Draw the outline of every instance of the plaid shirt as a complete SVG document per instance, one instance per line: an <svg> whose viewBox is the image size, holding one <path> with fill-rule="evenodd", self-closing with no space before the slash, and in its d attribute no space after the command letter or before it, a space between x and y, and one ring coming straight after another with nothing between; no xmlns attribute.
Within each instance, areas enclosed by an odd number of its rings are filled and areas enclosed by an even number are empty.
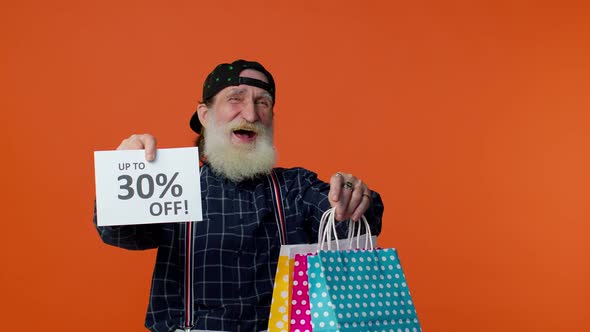
<svg viewBox="0 0 590 332"><path fill-rule="evenodd" d="M152 280L151 294L145 324L148 329L159 332L170 331L180 328L204 329L226 331L259 331L267 329L274 279L280 246L279 229L275 220L275 210L273 206L271 184L266 177L235 183L215 174L206 163L201 169L202 207L204 220L199 222L96 227L104 243L127 249L137 250L159 248ZM279 181L285 219L288 244L316 243L320 217L330 206L328 199L329 184L320 181L314 173L302 168L283 169L278 167L275 171ZM378 193L372 192L372 205L365 215L369 221L374 236L380 233L383 205ZM347 223L340 223L337 230L341 235L345 235Z"/></svg>

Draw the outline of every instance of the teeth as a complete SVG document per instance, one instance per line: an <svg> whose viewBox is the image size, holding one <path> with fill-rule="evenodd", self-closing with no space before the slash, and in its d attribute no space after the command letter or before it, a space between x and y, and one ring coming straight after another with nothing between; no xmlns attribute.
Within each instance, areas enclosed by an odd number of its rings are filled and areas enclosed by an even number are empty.
<svg viewBox="0 0 590 332"><path fill-rule="evenodd" d="M235 129L234 132L255 132L255 131L250 129L238 128L240 129Z"/></svg>

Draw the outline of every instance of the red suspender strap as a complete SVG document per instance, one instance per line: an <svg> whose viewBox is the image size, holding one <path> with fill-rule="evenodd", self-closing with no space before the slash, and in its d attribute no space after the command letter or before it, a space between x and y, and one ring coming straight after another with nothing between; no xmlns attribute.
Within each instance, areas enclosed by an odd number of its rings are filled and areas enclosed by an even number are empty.
<svg viewBox="0 0 590 332"><path fill-rule="evenodd" d="M273 203L275 210L275 216L279 232L280 239L281 245L287 244L286 231L286 227L283 209L282 204L282 198L281 189L276 175L274 169L273 169L270 174L271 183L270 183L273 194Z"/></svg>
<svg viewBox="0 0 590 332"><path fill-rule="evenodd" d="M193 236L193 223L194 222L190 221L185 224L186 225L185 230L186 234L185 235L185 274L184 278L185 314L185 318L184 327L189 330L192 325L193 316L193 293L192 295L193 286L192 288L193 282L192 272L193 266L192 261L193 253L193 246L192 242Z"/></svg>

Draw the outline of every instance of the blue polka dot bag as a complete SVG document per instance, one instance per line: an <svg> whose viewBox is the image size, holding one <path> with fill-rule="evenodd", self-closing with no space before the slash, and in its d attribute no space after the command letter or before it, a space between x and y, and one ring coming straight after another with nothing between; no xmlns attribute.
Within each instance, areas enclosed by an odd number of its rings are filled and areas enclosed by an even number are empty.
<svg viewBox="0 0 590 332"><path fill-rule="evenodd" d="M370 248L359 250L323 249L323 243L330 239L335 230L334 212L332 208L324 214L326 224L318 242L321 249L317 255L307 256L308 268L310 307L313 331L336 331L340 332L351 331L365 331L422 332L411 295L397 253L396 249L374 249L371 243ZM370 232L367 221L362 219L368 234Z"/></svg>

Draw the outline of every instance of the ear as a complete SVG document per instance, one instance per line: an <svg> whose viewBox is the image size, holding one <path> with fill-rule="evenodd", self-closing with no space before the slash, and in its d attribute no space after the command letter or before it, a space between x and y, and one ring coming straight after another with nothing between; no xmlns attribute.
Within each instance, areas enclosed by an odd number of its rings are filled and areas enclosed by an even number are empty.
<svg viewBox="0 0 590 332"><path fill-rule="evenodd" d="M198 105L197 110L199 120L204 128L206 128L208 124L207 122L208 116L208 112L209 110L206 104L202 103Z"/></svg>

